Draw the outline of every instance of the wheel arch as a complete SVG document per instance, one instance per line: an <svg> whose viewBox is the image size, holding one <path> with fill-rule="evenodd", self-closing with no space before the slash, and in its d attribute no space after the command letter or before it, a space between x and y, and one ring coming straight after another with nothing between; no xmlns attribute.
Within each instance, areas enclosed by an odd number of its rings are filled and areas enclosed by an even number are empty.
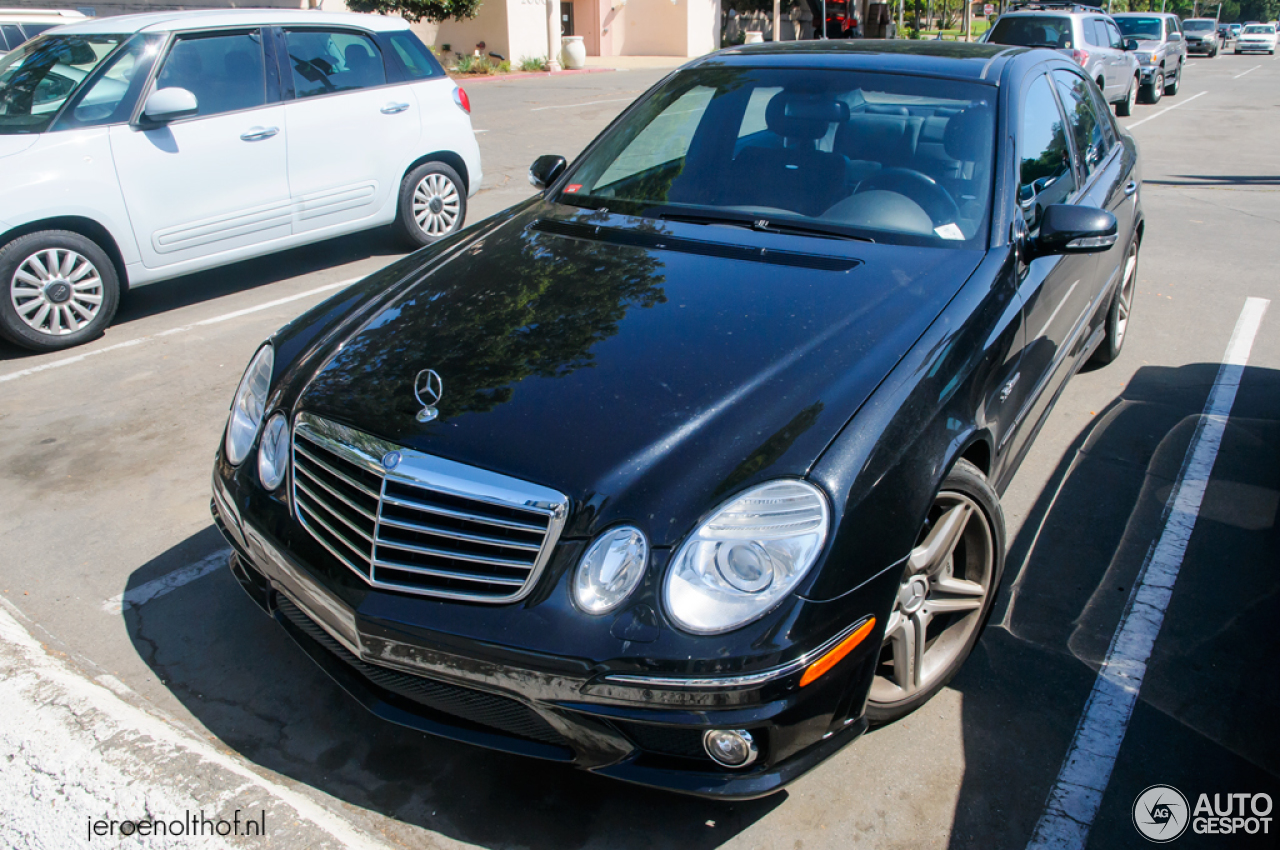
<svg viewBox="0 0 1280 850"><path fill-rule="evenodd" d="M441 162L448 165L456 171L463 181L464 194L470 195L470 176L464 160L456 152L449 150L440 150L424 155L410 163L405 169L402 175L402 181L415 169L424 164L432 161Z"/></svg>
<svg viewBox="0 0 1280 850"><path fill-rule="evenodd" d="M126 265L118 243L107 228L95 220L81 216L60 216L32 221L13 227L0 236L0 247L20 237L43 231L70 231L85 237L98 244L111 260L114 267L123 292L129 288L129 282Z"/></svg>

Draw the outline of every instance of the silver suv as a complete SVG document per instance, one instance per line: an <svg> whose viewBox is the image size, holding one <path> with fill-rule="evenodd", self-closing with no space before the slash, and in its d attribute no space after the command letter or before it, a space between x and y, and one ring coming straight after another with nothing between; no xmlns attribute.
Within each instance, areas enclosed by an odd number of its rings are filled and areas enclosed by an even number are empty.
<svg viewBox="0 0 1280 850"><path fill-rule="evenodd" d="M1054 49L1071 56L1096 83L1108 102L1114 103L1117 115L1130 116L1139 88L1139 66L1132 53L1137 43L1127 44L1115 21L1100 8L1071 3L1032 2L1010 5L1011 10L998 19L982 40L992 43Z"/></svg>
<svg viewBox="0 0 1280 850"><path fill-rule="evenodd" d="M1142 96L1147 103L1156 103L1165 95L1173 96L1178 92L1187 55L1187 48L1179 18L1171 13L1117 13L1113 17L1126 39L1137 39L1138 45L1134 53L1142 69Z"/></svg>

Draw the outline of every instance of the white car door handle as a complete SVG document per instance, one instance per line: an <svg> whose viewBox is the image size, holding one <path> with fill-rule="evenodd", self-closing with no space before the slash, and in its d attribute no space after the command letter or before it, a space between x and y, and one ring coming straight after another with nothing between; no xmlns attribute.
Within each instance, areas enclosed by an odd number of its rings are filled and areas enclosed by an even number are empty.
<svg viewBox="0 0 1280 850"><path fill-rule="evenodd" d="M396 114L408 110L410 106L408 103L389 103L379 110L384 114Z"/></svg>
<svg viewBox="0 0 1280 850"><path fill-rule="evenodd" d="M251 142L268 139L278 134L279 130L277 127L262 128L261 126L252 128L240 136L242 140Z"/></svg>

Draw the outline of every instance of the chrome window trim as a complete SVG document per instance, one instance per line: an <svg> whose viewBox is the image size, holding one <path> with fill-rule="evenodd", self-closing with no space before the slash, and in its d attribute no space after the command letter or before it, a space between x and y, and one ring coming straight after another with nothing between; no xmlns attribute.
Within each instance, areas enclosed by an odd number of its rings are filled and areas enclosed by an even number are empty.
<svg viewBox="0 0 1280 850"><path fill-rule="evenodd" d="M317 542L368 584L379 589L438 598L501 604L515 603L532 593L551 557L568 517L568 497L552 489L406 448L358 430L305 412L294 416L293 431L303 430L303 440L319 444L343 459L379 477L381 483L378 492L351 480L346 483L378 500L374 524L368 575L348 558L337 555L327 541L310 527L310 517L315 512L296 503L297 476L289 492L294 514ZM528 575L508 594L480 593L419 587L377 577L379 568L461 579L494 588L512 584L511 577L455 574L447 570L405 565L378 556L378 546L409 551L415 548L392 540L381 541L384 505L403 502L387 492L388 483L429 490L494 506L521 510L546 517L546 527L493 518L491 525L523 529L544 535L532 565L528 565ZM466 554L445 554L450 559L505 565L500 559ZM393 450L401 456L393 470L384 469L381 459ZM318 516L314 518L332 534L337 534ZM477 522L484 523L488 518L475 516ZM292 447L299 449L296 437Z"/></svg>

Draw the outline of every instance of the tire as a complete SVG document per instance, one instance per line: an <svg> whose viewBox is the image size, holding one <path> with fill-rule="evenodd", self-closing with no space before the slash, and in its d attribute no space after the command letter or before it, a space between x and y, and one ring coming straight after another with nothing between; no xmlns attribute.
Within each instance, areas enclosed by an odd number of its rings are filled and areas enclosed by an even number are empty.
<svg viewBox="0 0 1280 850"><path fill-rule="evenodd" d="M1003 569L1005 545L1004 519L999 499L979 469L963 459L957 462L942 484L904 569L902 584L885 628L881 654L867 700L866 717L871 724L882 725L902 718L925 703L951 680L972 651L988 618ZM922 643L925 648L918 654L911 650Z"/></svg>
<svg viewBox="0 0 1280 850"><path fill-rule="evenodd" d="M32 233L17 238L0 248L0 281L4 285L0 298L0 335L19 346L36 351L54 351L79 345L101 335L114 317L120 298L120 283L115 264L99 245L81 234L69 231L51 230Z"/></svg>
<svg viewBox="0 0 1280 850"><path fill-rule="evenodd" d="M1139 77L1135 76L1127 94L1124 100L1115 105L1116 115L1120 117L1128 117L1132 115L1134 107L1137 101L1137 96L1141 86Z"/></svg>
<svg viewBox="0 0 1280 850"><path fill-rule="evenodd" d="M1153 104L1158 103L1164 94L1165 80L1163 70L1157 73L1152 83L1143 87L1143 94L1145 102L1149 104Z"/></svg>
<svg viewBox="0 0 1280 850"><path fill-rule="evenodd" d="M1103 339L1091 357L1090 362L1098 366L1110 364L1118 357L1127 336L1127 328L1132 309L1136 288L1139 246L1136 240L1130 246L1125 262L1125 267L1121 282L1113 296L1106 315Z"/></svg>
<svg viewBox="0 0 1280 850"><path fill-rule="evenodd" d="M465 184L453 168L443 162L431 161L417 166L405 176L400 189L395 229L404 240L415 248L430 244L461 229L465 220L467 205Z"/></svg>
<svg viewBox="0 0 1280 850"><path fill-rule="evenodd" d="M1180 86L1181 76L1183 66L1180 64L1177 68L1174 76L1171 82L1166 77L1166 84L1164 90L1165 96L1175 96L1178 92Z"/></svg>

